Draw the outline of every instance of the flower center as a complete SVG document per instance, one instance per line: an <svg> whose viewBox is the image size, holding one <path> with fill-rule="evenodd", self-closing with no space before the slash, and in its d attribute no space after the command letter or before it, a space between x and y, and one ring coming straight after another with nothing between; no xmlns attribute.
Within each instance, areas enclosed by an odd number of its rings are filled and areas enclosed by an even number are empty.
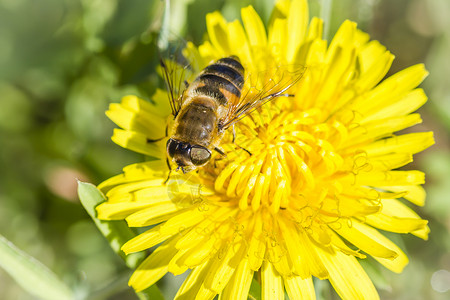
<svg viewBox="0 0 450 300"><path fill-rule="evenodd" d="M233 143L231 128L224 138L221 145L226 153L226 158L219 155L214 156L211 163L204 170L206 174L213 174L214 188L217 193L226 195L223 199L239 206L241 210L251 209L256 212L262 207L267 207L273 213L290 208L298 210L305 206L320 208L326 195L339 189L332 177L342 170L344 159L334 150L345 132L345 127L337 123L322 122L322 115L319 110L299 111L290 111L278 108L276 104L269 103L259 111L253 113L237 124L235 129L236 135Z"/></svg>

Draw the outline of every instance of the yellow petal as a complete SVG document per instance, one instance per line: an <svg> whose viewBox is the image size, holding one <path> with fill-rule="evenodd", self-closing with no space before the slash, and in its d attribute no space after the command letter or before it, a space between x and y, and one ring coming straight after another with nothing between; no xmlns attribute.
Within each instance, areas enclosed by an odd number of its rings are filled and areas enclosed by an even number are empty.
<svg viewBox="0 0 450 300"><path fill-rule="evenodd" d="M401 167L413 161L412 155L408 153L396 153L386 154L381 156L377 156L369 159L365 153L361 153L354 156L353 165L352 171L357 174L361 172L374 172L387 171Z"/></svg>
<svg viewBox="0 0 450 300"><path fill-rule="evenodd" d="M329 274L329 281L342 299L379 299L378 294L372 282L358 262L353 256L348 256L338 251L334 253L329 252L318 247L316 252L319 254L320 258L327 269Z"/></svg>
<svg viewBox="0 0 450 300"><path fill-rule="evenodd" d="M382 110L386 110L392 104L401 100L413 89L418 86L427 75L428 73L422 64L419 64L403 70L391 76L366 94L364 97L353 103L353 109L361 115L354 120L358 122L361 116L370 120L374 119L374 114ZM410 111L410 105L415 105L414 102L410 104L406 103L402 110ZM391 111L391 107L387 110Z"/></svg>
<svg viewBox="0 0 450 300"><path fill-rule="evenodd" d="M280 220L280 227L283 234L284 240L286 244L287 249L286 249L292 263L295 271L298 276L299 274L301 278L307 278L311 276L311 272L309 268L309 263L308 258L305 254L305 251L300 250L306 245L301 245L298 237L299 233L292 223L284 224L289 222Z"/></svg>
<svg viewBox="0 0 450 300"><path fill-rule="evenodd" d="M354 40L356 34L356 30L357 26L355 22L352 22L346 19L339 28L332 40L328 48L326 61L329 63L333 60L336 55L335 51L343 51L338 49L346 48L346 51L352 51Z"/></svg>
<svg viewBox="0 0 450 300"><path fill-rule="evenodd" d="M378 41L374 40L363 44L358 54L359 60L360 69L362 73L367 73L369 69L375 65L379 62L379 58L383 56L384 54L388 53L385 46L381 45Z"/></svg>
<svg viewBox="0 0 450 300"><path fill-rule="evenodd" d="M344 242L339 235L334 232L330 230L329 233L328 233L331 239L331 244L332 244L334 248L339 250L343 253L347 255L355 256L356 258L363 259L367 257L366 255L361 252L360 253L360 249L354 250L350 248L348 243Z"/></svg>
<svg viewBox="0 0 450 300"><path fill-rule="evenodd" d="M397 273L401 273L406 265L407 265L409 261L405 253L396 245L391 241L385 237L381 235L382 243L397 253L399 255L394 259L389 259L377 257L373 258L390 270Z"/></svg>
<svg viewBox="0 0 450 300"><path fill-rule="evenodd" d="M389 191L398 192L407 192L405 193L407 194L402 197L409 201L416 205L421 206L425 205L426 193L423 187L419 185L407 185L405 186L397 186L379 187Z"/></svg>
<svg viewBox="0 0 450 300"><path fill-rule="evenodd" d="M323 20L313 17L309 26L308 32L305 41L301 44L299 49L294 59L291 63L295 65L302 65L307 67L310 66L314 66L314 64L311 64L313 59L317 62L318 56L320 61L322 61L326 50L326 46L327 45L323 44L322 49L318 52L311 50L315 46L317 49L317 45L326 42L322 40L323 26ZM314 57L310 55L318 55Z"/></svg>
<svg viewBox="0 0 450 300"><path fill-rule="evenodd" d="M124 175L125 174L120 174L115 176L114 176L104 181L96 187L104 193L105 193L110 189L115 186L122 183L127 182L127 180Z"/></svg>
<svg viewBox="0 0 450 300"><path fill-rule="evenodd" d="M255 271L259 270L262 264L265 255L266 247L264 239L263 226L261 218L259 216L255 216L256 220L253 229L253 233L251 237L248 249L249 265L252 270Z"/></svg>
<svg viewBox="0 0 450 300"><path fill-rule="evenodd" d="M171 201L162 202L147 208L138 211L126 217L126 221L130 227L140 227L152 225L168 220L171 217L179 213L180 207L176 204Z"/></svg>
<svg viewBox="0 0 450 300"><path fill-rule="evenodd" d="M304 279L298 276L286 278L285 277L284 282L289 299L294 300L305 300L309 299L314 300L316 299L314 287L313 282L311 277Z"/></svg>
<svg viewBox="0 0 450 300"><path fill-rule="evenodd" d="M133 182L124 183L116 186L108 191L106 195L108 198L108 203L134 202L136 201L141 202L139 201L150 203L157 203L161 201L166 201L170 199L167 194L166 187L162 183L162 179L158 179L144 180Z"/></svg>
<svg viewBox="0 0 450 300"><path fill-rule="evenodd" d="M427 227L428 221L422 219L411 209L396 199L382 199L382 210L376 214L367 216L366 221L373 226L383 230L400 233L411 233L423 239L428 239L429 228Z"/></svg>
<svg viewBox="0 0 450 300"><path fill-rule="evenodd" d="M184 235L180 238L176 246L179 249L186 248L191 245L196 244L205 237L212 235L217 233L214 227L221 223L229 218L233 218L236 211L224 208L219 208L214 213L214 218L208 217L191 229L186 232L183 232Z"/></svg>
<svg viewBox="0 0 450 300"><path fill-rule="evenodd" d="M184 281L174 298L178 300L188 300L195 299L198 292L203 283L206 274L210 265L209 260L200 266L194 268L188 276Z"/></svg>
<svg viewBox="0 0 450 300"><path fill-rule="evenodd" d="M374 87L377 83L381 81L385 75L386 75L390 68L394 59L394 55L389 52L385 52L382 56L378 58L378 61L372 65L370 67L366 72L363 72L359 78L355 88L359 91L365 91L370 89Z"/></svg>
<svg viewBox="0 0 450 300"><path fill-rule="evenodd" d="M133 287L137 292L141 291L150 286L156 282L168 272L168 264L173 255L175 255L176 251L177 251L174 246L176 242L176 238L167 242L160 246L149 256L142 262L136 270L131 277L129 281L129 285Z"/></svg>
<svg viewBox="0 0 450 300"><path fill-rule="evenodd" d="M202 240L197 241L188 247L182 249L185 250L175 261L176 265L191 268L195 267L201 264L211 256L216 251L214 247L217 241L217 238L210 236L203 236Z"/></svg>
<svg viewBox="0 0 450 300"><path fill-rule="evenodd" d="M289 0L277 0L272 11L272 13L269 24L269 31L273 24L277 19L282 19L286 18L289 12L291 1Z"/></svg>
<svg viewBox="0 0 450 300"><path fill-rule="evenodd" d="M283 282L282 278L278 273L270 262L264 260L261 270L261 277L262 299L265 300L280 299L284 299L284 293Z"/></svg>
<svg viewBox="0 0 450 300"><path fill-rule="evenodd" d="M267 38L265 29L262 21L252 6L247 6L249 7L242 8L241 11L242 20L246 31L248 39L251 45L255 47L265 47L267 44Z"/></svg>
<svg viewBox="0 0 450 300"><path fill-rule="evenodd" d="M157 88L155 93L152 96L151 100L153 100L151 105L152 109L151 113L162 118L166 118L169 116L171 116L172 112L170 104L169 97L166 90L159 89Z"/></svg>
<svg viewBox="0 0 450 300"><path fill-rule="evenodd" d="M165 145L166 141L164 140L157 142L148 142L148 136L138 132L128 131L115 128L112 140L118 145L130 150L146 155L156 158L165 159Z"/></svg>
<svg viewBox="0 0 450 300"><path fill-rule="evenodd" d="M375 187L378 186L401 185L406 185L410 184L413 185L422 184L425 182L424 173L419 171L392 171L378 172L372 171L374 172L361 172L356 175L355 180L355 185L366 185Z"/></svg>
<svg viewBox="0 0 450 300"><path fill-rule="evenodd" d="M286 58L288 63L293 63L295 57L299 49L305 38L308 22L309 24L309 19L308 4L306 0L292 0L287 21L287 28L289 28L289 34L287 42L288 42L286 49L287 49Z"/></svg>
<svg viewBox="0 0 450 300"><path fill-rule="evenodd" d="M168 172L167 165L163 160L155 160L146 162L133 164L125 167L123 170L125 174L121 174L110 178L111 179L106 180L97 187L102 190L103 193L106 193L115 186L138 181L142 180L158 178L160 179L166 177ZM162 181L156 185L161 186ZM166 168L163 167L166 166Z"/></svg>
<svg viewBox="0 0 450 300"><path fill-rule="evenodd" d="M145 134L148 138L153 139L157 139L165 137L165 132L166 124L165 119L159 117L144 110L138 110L137 112L128 110L126 106L119 104L112 103L110 107L106 114L111 120L124 129L131 131L139 132Z"/></svg>
<svg viewBox="0 0 450 300"><path fill-rule="evenodd" d="M402 97L396 101L391 102L385 105L386 106L381 106L376 109L372 110L368 115L362 118L361 122L370 122L370 121L389 117L406 115L417 110L419 108L426 103L427 99L426 95L422 89L414 89L406 94Z"/></svg>
<svg viewBox="0 0 450 300"><path fill-rule="evenodd" d="M368 43L370 39L370 35L358 29L357 29L355 34L354 43L355 47L357 48L361 48Z"/></svg>
<svg viewBox="0 0 450 300"><path fill-rule="evenodd" d="M141 210L149 207L155 205L155 203L149 202L132 202L110 203L106 202L101 204L96 208L97 212L97 218L104 220L121 220L134 213Z"/></svg>
<svg viewBox="0 0 450 300"><path fill-rule="evenodd" d="M288 35L287 34L287 23L286 19L276 19L274 22L271 30L269 30L269 39L268 43L276 57L284 57L283 53L285 53L286 49L287 39ZM283 63L287 63L284 60Z"/></svg>
<svg viewBox="0 0 450 300"><path fill-rule="evenodd" d="M153 160L155 161L150 161L133 164L127 166L123 168L123 172L124 172L127 179L150 179L154 178L160 180L165 177L168 172L167 163L163 160ZM162 183L155 183L154 186L160 186Z"/></svg>
<svg viewBox="0 0 450 300"><path fill-rule="evenodd" d="M351 223L344 221L339 221L335 224L330 224L330 227L334 229L337 233L343 237L348 241L363 251L373 256L394 259L397 255L396 253L377 241L379 235L378 231L355 220L352 220Z"/></svg>
<svg viewBox="0 0 450 300"><path fill-rule="evenodd" d="M309 65L313 66L317 64L322 63L324 62L327 48L327 42L323 40L319 39L314 39L309 49L305 63L306 66L310 66ZM314 71L311 67L311 72L315 72ZM305 76L309 74L307 72ZM302 87L306 85L304 83ZM299 92L301 92L301 89L299 89Z"/></svg>
<svg viewBox="0 0 450 300"><path fill-rule="evenodd" d="M198 205L194 205L178 215L171 218L161 227L160 232L163 235L170 235L181 232L195 225L203 220L207 216L216 212L206 212L200 209Z"/></svg>
<svg viewBox="0 0 450 300"><path fill-rule="evenodd" d="M379 211L381 207L376 203L372 200L360 199L353 197L349 197L344 195L340 195L338 199L338 203L335 202L336 199L327 198L327 200L324 204L323 209L330 212L334 216L330 219L335 218L334 214L338 209L342 217L363 217L369 214L375 213Z"/></svg>
<svg viewBox="0 0 450 300"><path fill-rule="evenodd" d="M326 68L322 85L325 87L321 89L316 100L318 102L315 106L320 108L324 107L327 108L333 112L345 104L349 100L343 97L336 98L338 91L350 81L353 73L353 68L356 58L356 52L353 48L341 46L336 46L332 56L327 57L329 60Z"/></svg>
<svg viewBox="0 0 450 300"><path fill-rule="evenodd" d="M231 49L229 44L228 37L226 22L222 15L218 11L211 13L207 14L206 18L206 22L209 38L212 44L217 50L220 57L223 57L230 54L230 49Z"/></svg>
<svg viewBox="0 0 450 300"><path fill-rule="evenodd" d="M401 153L392 153L394 154L390 154L379 157L376 157L372 159L368 162L368 168L377 171L387 171L389 170L398 168L403 166L413 161L412 156L413 155Z"/></svg>
<svg viewBox="0 0 450 300"><path fill-rule="evenodd" d="M163 103L169 106L167 94L164 90L157 90L154 96L155 102L151 103L133 95L128 95L123 97L120 104L123 108L127 110L136 113L140 113L147 114L151 116L155 115L161 118L166 118L170 114L169 110L162 112L160 107Z"/></svg>
<svg viewBox="0 0 450 300"><path fill-rule="evenodd" d="M124 244L120 249L127 254L127 255L131 253L138 252L152 247L162 242L171 236L164 236L159 233L160 226L156 226L152 228L130 240Z"/></svg>
<svg viewBox="0 0 450 300"><path fill-rule="evenodd" d="M323 31L323 20L316 17L313 17L309 25L307 37L307 40L311 40L322 39Z"/></svg>
<svg viewBox="0 0 450 300"><path fill-rule="evenodd" d="M221 293L218 300L248 300L248 294L251 284L253 276L253 272L250 267L247 257L243 257L239 264L238 268L235 271L230 281L226 286L222 293Z"/></svg>
<svg viewBox="0 0 450 300"><path fill-rule="evenodd" d="M235 21L228 23L228 28L229 36L233 37L234 45L231 54L237 55L241 60L249 65L253 64L252 54L250 46L246 35L244 29L239 21L235 19Z"/></svg>
<svg viewBox="0 0 450 300"><path fill-rule="evenodd" d="M370 144L370 145L363 147L363 149L367 154L369 156L378 156L386 154L395 153L409 153L414 154L424 150L434 144L433 132L420 132L418 133L411 133L384 139L378 141Z"/></svg>
<svg viewBox="0 0 450 300"><path fill-rule="evenodd" d="M290 260L290 255L286 254L287 249L281 244L276 244L268 243L267 248L267 255L268 259L273 265L278 274L284 277L293 276L292 269L292 263Z"/></svg>
<svg viewBox="0 0 450 300"><path fill-rule="evenodd" d="M220 57L220 58L225 56L225 53L218 53L218 50L214 48L212 44L208 41L207 41L200 45L198 49L200 54L208 64L209 64L216 60Z"/></svg>
<svg viewBox="0 0 450 300"><path fill-rule="evenodd" d="M315 245L313 241L309 238L305 232L300 232L298 236L300 241L299 246L300 246L299 250L301 253L300 257L304 257L304 261L308 262L309 268L312 275L320 279L328 278L328 273L326 268L323 264L319 258L317 254Z"/></svg>
<svg viewBox="0 0 450 300"><path fill-rule="evenodd" d="M180 249L171 259L168 265L168 271L174 275L176 276L182 274L187 271L188 267L186 265L178 263L180 262L178 261L188 253L190 249L186 248L187 249Z"/></svg>
<svg viewBox="0 0 450 300"><path fill-rule="evenodd" d="M217 293L210 289L204 285L202 285L199 290L195 298L197 300L209 300L214 298L214 295L215 297Z"/></svg>
<svg viewBox="0 0 450 300"><path fill-rule="evenodd" d="M245 248L242 240L238 241L225 245L212 260L211 266L205 279L204 285L208 288L216 292L216 293L220 293L228 283L238 266L244 255L244 250Z"/></svg>
<svg viewBox="0 0 450 300"><path fill-rule="evenodd" d="M412 126L421 123L422 121L419 114L411 114L409 115L396 117L386 118L374 121L367 123L361 123L362 127L358 127L351 131L348 137L348 143L345 143L347 147L361 143L365 143L385 137L392 135L392 133Z"/></svg>
<svg viewBox="0 0 450 300"><path fill-rule="evenodd" d="M376 242L391 250L391 251L395 253L395 258L387 257L383 257L375 255L370 254L378 261L391 270L395 272L401 272L408 262L407 258L403 251L391 241L383 235L376 230L370 227L360 223L358 223L358 229L364 234L368 236Z"/></svg>
<svg viewBox="0 0 450 300"><path fill-rule="evenodd" d="M380 82L387 73L390 68L393 61L394 57L388 50L377 41L372 41L364 45L358 55L358 61L361 69L360 71L361 73L356 84L356 89L359 91L369 90L369 89L374 87L378 82Z"/></svg>

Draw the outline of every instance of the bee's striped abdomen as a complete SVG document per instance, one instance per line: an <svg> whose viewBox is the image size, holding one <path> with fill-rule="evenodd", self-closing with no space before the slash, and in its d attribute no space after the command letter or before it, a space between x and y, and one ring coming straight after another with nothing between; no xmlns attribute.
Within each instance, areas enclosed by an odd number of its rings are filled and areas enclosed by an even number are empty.
<svg viewBox="0 0 450 300"><path fill-rule="evenodd" d="M204 95L213 97L218 103L218 104L226 106L229 101L237 101L241 96L241 92L244 82L244 68L236 57L228 57L218 60L217 62L207 66L197 78L194 83L194 92L198 95Z"/></svg>
<svg viewBox="0 0 450 300"><path fill-rule="evenodd" d="M194 81L188 87L182 97L182 103L171 130L170 138L167 144L167 151L169 156L184 171L203 165L209 161L212 149L216 149L223 133L220 123L229 111L230 104L239 103L241 95L241 90L244 84L244 69L237 57L227 57L221 59L205 68Z"/></svg>

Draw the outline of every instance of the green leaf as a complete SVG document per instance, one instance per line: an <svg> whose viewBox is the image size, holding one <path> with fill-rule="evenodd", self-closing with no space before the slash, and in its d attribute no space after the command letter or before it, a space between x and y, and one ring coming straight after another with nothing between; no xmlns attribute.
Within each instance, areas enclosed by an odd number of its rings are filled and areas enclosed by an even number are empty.
<svg viewBox="0 0 450 300"><path fill-rule="evenodd" d="M42 299L53 299L58 300L73 299L73 292L51 271L43 264L19 249L9 241L0 235L0 266L14 278L14 280L28 292L33 295Z"/></svg>
<svg viewBox="0 0 450 300"><path fill-rule="evenodd" d="M99 220L96 216L96 212L95 207L106 200L103 194L92 184L79 181L78 184L78 194L82 204L95 223L98 228L105 237L109 241L110 245L115 252L123 258L129 268L135 269L146 256L143 252L126 255L120 249L124 243L136 236L136 234L132 229L127 226L126 222L121 220L117 221L109 221Z"/></svg>
<svg viewBox="0 0 450 300"><path fill-rule="evenodd" d="M252 300L257 300L261 299L261 287L258 281L253 278L252 282L250 287L249 294L248 298Z"/></svg>
<svg viewBox="0 0 450 300"><path fill-rule="evenodd" d="M129 267L133 269L136 268L145 257L143 252L126 255L120 249L123 244L137 235L132 229L128 227L125 221L107 221L99 220L96 216L96 212L95 207L106 200L103 194L92 184L79 181L78 184L78 193L81 203L92 218L99 229L109 242L113 250L121 256ZM164 297L156 285L153 285L145 290L137 293L139 299L146 300L164 300Z"/></svg>

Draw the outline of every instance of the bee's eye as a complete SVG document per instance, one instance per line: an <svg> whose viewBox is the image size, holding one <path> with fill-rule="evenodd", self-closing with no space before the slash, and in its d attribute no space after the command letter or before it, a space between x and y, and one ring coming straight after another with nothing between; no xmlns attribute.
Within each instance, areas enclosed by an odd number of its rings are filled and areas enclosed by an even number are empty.
<svg viewBox="0 0 450 300"><path fill-rule="evenodd" d="M200 146L193 146L190 152L190 155L191 161L195 166L199 166L204 164L210 160L211 154L209 150L204 147Z"/></svg>
<svg viewBox="0 0 450 300"><path fill-rule="evenodd" d="M178 147L179 142L170 138L167 142L166 147L168 155L172 158L173 158Z"/></svg>

